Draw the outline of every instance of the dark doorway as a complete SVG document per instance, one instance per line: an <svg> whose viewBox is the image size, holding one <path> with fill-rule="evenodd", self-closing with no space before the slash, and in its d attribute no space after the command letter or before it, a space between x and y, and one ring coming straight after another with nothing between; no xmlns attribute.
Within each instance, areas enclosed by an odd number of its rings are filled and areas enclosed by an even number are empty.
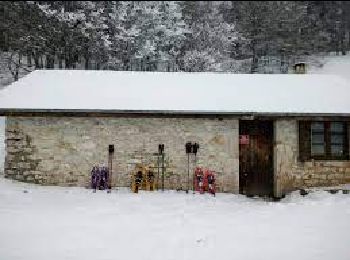
<svg viewBox="0 0 350 260"><path fill-rule="evenodd" d="M240 121L239 128L239 181L240 193L249 196L259 195L260 196L273 196L273 121L261 121L255 120L253 121Z"/></svg>

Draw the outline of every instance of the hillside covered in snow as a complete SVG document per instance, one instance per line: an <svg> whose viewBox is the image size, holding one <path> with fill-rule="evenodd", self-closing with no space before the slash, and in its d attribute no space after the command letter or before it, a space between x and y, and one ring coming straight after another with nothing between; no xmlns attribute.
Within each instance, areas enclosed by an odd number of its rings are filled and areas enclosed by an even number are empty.
<svg viewBox="0 0 350 260"><path fill-rule="evenodd" d="M330 54L307 60L306 61L308 65L309 63L308 73L313 74L319 74L338 75L343 77L349 80L350 82L350 53L346 55L336 55L332 53Z"/></svg>

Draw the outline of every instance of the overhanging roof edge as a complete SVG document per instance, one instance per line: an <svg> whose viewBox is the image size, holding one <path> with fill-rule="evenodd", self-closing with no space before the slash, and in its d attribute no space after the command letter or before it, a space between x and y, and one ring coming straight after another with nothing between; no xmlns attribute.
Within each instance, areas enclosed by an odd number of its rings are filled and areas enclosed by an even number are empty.
<svg viewBox="0 0 350 260"><path fill-rule="evenodd" d="M261 116L292 117L299 116L330 117L334 116L341 117L350 117L350 113L321 113L305 112L301 113L291 112L267 112L245 111L210 111L188 110L123 110L87 109L22 109L4 108L0 108L0 116L15 116L25 114L63 114L77 114L75 115L84 114L119 114L150 115L192 115L225 116Z"/></svg>

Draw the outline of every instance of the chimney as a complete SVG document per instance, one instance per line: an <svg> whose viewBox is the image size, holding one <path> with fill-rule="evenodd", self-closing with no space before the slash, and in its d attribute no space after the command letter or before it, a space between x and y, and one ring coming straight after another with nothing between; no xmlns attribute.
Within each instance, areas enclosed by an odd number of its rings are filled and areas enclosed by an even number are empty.
<svg viewBox="0 0 350 260"><path fill-rule="evenodd" d="M294 72L294 74L306 74L306 63L302 62L301 62L294 64L293 68Z"/></svg>

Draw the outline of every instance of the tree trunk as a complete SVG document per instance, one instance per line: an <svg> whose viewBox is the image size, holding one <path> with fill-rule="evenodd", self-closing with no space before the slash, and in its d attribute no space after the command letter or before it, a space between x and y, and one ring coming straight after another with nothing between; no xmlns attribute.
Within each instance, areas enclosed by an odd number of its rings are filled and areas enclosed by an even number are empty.
<svg viewBox="0 0 350 260"><path fill-rule="evenodd" d="M17 81L18 81L19 77L19 71L21 63L22 58L22 54L20 52L18 56L18 61L16 65L15 66L15 75L14 80Z"/></svg>
<svg viewBox="0 0 350 260"><path fill-rule="evenodd" d="M340 35L340 45L341 53L342 55L346 55L346 46L345 41L346 35L345 28L342 28Z"/></svg>
<svg viewBox="0 0 350 260"><path fill-rule="evenodd" d="M43 57L41 54L40 57L40 67L41 69L44 68L43 64L44 66Z"/></svg>
<svg viewBox="0 0 350 260"><path fill-rule="evenodd" d="M285 56L282 54L280 57L280 71L281 73L285 73Z"/></svg>
<svg viewBox="0 0 350 260"><path fill-rule="evenodd" d="M90 69L89 62L90 64L90 60L88 56L89 55L85 55L84 60L85 58L85 66L84 64L85 70L89 70Z"/></svg>
<svg viewBox="0 0 350 260"><path fill-rule="evenodd" d="M66 49L65 52L64 57L65 63L65 67L66 69L70 69L71 67L71 54L69 49Z"/></svg>
<svg viewBox="0 0 350 260"><path fill-rule="evenodd" d="M28 67L32 67L32 57L30 52L27 52L27 65Z"/></svg>
<svg viewBox="0 0 350 260"><path fill-rule="evenodd" d="M344 39L341 39L341 51L342 55L346 55L346 49L344 41Z"/></svg>
<svg viewBox="0 0 350 260"><path fill-rule="evenodd" d="M45 62L44 67L45 69L49 69L50 67L50 65L51 61L49 60L51 60L50 55L45 55Z"/></svg>
<svg viewBox="0 0 350 260"><path fill-rule="evenodd" d="M251 65L250 73L253 74L257 72L258 64L258 55L257 57L255 46L253 46L253 55Z"/></svg>
<svg viewBox="0 0 350 260"><path fill-rule="evenodd" d="M62 69L63 67L63 63L62 62L63 60L62 55L63 54L59 53L57 59L58 57L58 63L59 69Z"/></svg>
<svg viewBox="0 0 350 260"><path fill-rule="evenodd" d="M14 80L17 81L18 81L19 77L19 72L18 68L16 68Z"/></svg>
<svg viewBox="0 0 350 260"><path fill-rule="evenodd" d="M56 54L54 50L52 50L52 52L47 55L46 56L46 68L51 69L53 69L55 64L55 56Z"/></svg>
<svg viewBox="0 0 350 260"><path fill-rule="evenodd" d="M33 54L35 67L36 69L40 68L39 60L39 56L36 52L34 53Z"/></svg>

